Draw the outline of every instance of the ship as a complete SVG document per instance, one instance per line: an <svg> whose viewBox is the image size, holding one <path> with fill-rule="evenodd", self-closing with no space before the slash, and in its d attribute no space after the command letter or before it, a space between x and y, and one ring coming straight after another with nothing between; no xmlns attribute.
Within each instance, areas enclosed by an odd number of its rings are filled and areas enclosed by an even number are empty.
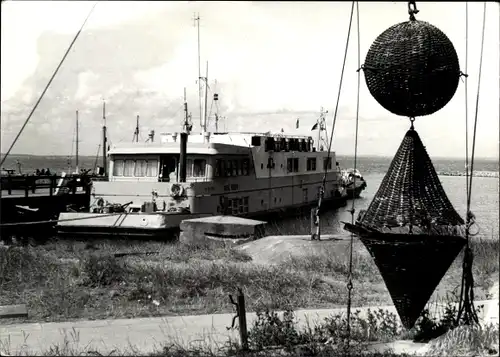
<svg viewBox="0 0 500 357"><path fill-rule="evenodd" d="M348 168L350 169L345 169L341 170L342 180L347 194L349 198L359 198L362 192L367 186L366 181L358 169Z"/></svg>
<svg viewBox="0 0 500 357"><path fill-rule="evenodd" d="M190 124L186 118L185 130L181 132L163 133L157 143L152 132L147 142L122 143L111 146L109 152L108 180L92 182L88 212L64 212L59 215L57 230L59 235L107 235L161 237L178 228L183 220L218 215L227 215L266 219L278 215L300 214L309 208L316 205L321 194L324 207L340 207L346 205L347 194L342 182L341 172L334 153L324 150L311 136L245 132L205 132L193 133L189 131ZM187 103L184 104L187 119Z"/></svg>
<svg viewBox="0 0 500 357"><path fill-rule="evenodd" d="M208 130L207 100L208 92L208 61L206 75L197 79L205 84L204 99L199 85L200 130L194 133L184 87L184 115L179 132L159 133L159 141L155 137L155 131L151 130L146 142L139 142L139 117L132 142L112 145L106 153L106 125L103 126L103 161L107 179L92 181L88 212L61 212L57 224L58 235L108 235L150 237L164 237L173 230L178 229L182 220L217 215L227 215L268 220L272 217L294 214L303 214L318 204L320 198L324 208L345 206L348 198L339 166L328 142L323 108L314 127L318 135L315 143L312 136L285 134L283 128L279 133L237 132L220 132L218 128L219 115L215 113L215 131ZM213 93L213 101L219 101L218 94ZM105 106L103 106L103 118L105 124ZM202 116L202 101L205 108Z"/></svg>

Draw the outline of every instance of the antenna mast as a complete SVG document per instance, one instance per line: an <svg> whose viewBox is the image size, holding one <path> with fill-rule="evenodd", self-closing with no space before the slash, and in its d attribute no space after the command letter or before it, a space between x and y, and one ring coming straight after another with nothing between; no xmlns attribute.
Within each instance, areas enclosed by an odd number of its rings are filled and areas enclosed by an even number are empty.
<svg viewBox="0 0 500 357"><path fill-rule="evenodd" d="M197 26L197 34L198 56L198 70L199 102L200 126L201 126L203 131L204 131L204 127L202 111L202 87L201 80L202 82L201 72L201 68L200 57L201 59L200 50L200 18L199 13L194 15L194 25Z"/></svg>
<svg viewBox="0 0 500 357"><path fill-rule="evenodd" d="M76 153L76 173L80 172L79 171L79 114L77 109L76 112L76 144L75 142L76 149L75 147Z"/></svg>

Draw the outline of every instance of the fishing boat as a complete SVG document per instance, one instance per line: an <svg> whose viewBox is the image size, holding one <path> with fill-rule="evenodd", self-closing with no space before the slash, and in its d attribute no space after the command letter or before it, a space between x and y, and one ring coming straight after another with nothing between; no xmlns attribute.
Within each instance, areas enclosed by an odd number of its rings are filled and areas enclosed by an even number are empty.
<svg viewBox="0 0 500 357"><path fill-rule="evenodd" d="M346 192L349 198L359 198L361 193L367 186L367 184L364 178L358 169L348 168L350 169L345 169L341 170L342 180L346 190Z"/></svg>

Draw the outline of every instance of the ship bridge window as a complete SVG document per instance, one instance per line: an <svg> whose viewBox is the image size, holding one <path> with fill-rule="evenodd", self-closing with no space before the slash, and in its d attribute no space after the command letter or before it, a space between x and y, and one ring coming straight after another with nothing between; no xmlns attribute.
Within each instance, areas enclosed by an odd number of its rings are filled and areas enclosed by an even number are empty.
<svg viewBox="0 0 500 357"><path fill-rule="evenodd" d="M285 147L284 149L286 152L290 151L290 143L289 139L285 139Z"/></svg>
<svg viewBox="0 0 500 357"><path fill-rule="evenodd" d="M251 145L254 146L260 146L261 144L261 137L259 136L252 136L251 141Z"/></svg>
<svg viewBox="0 0 500 357"><path fill-rule="evenodd" d="M299 159L297 158L288 158L287 161L287 172L289 173L294 172L298 172L299 163Z"/></svg>
<svg viewBox="0 0 500 357"><path fill-rule="evenodd" d="M306 152L308 151L307 146L307 142L303 139L301 139L301 144L302 150L300 150Z"/></svg>
<svg viewBox="0 0 500 357"><path fill-rule="evenodd" d="M316 171L316 158L307 158L307 171Z"/></svg>
<svg viewBox="0 0 500 357"><path fill-rule="evenodd" d="M266 139L265 146L265 151L273 151L275 148L275 141L273 137L269 137Z"/></svg>

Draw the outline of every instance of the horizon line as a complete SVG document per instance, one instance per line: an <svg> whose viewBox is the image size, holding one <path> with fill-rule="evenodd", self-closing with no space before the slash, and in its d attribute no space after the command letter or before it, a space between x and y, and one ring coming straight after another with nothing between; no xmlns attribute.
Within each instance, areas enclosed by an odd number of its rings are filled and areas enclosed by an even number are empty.
<svg viewBox="0 0 500 357"><path fill-rule="evenodd" d="M69 156L73 157L76 155L59 155L55 154L45 155L32 154L16 153L12 153L8 156L21 156L44 157L52 157L59 158L57 157L66 158ZM386 155L366 154L357 154L358 158L393 158L393 156ZM435 156L430 159L452 159L456 160L465 159L465 157L451 156ZM480 157L478 156L474 159L484 160L488 160L492 161L497 160L500 164L500 159L498 156L494 157ZM354 158L354 154L340 154L335 152L336 156L350 157ZM95 159L95 155L79 155L79 157L87 157ZM5 153L0 153L0 157L4 157Z"/></svg>

